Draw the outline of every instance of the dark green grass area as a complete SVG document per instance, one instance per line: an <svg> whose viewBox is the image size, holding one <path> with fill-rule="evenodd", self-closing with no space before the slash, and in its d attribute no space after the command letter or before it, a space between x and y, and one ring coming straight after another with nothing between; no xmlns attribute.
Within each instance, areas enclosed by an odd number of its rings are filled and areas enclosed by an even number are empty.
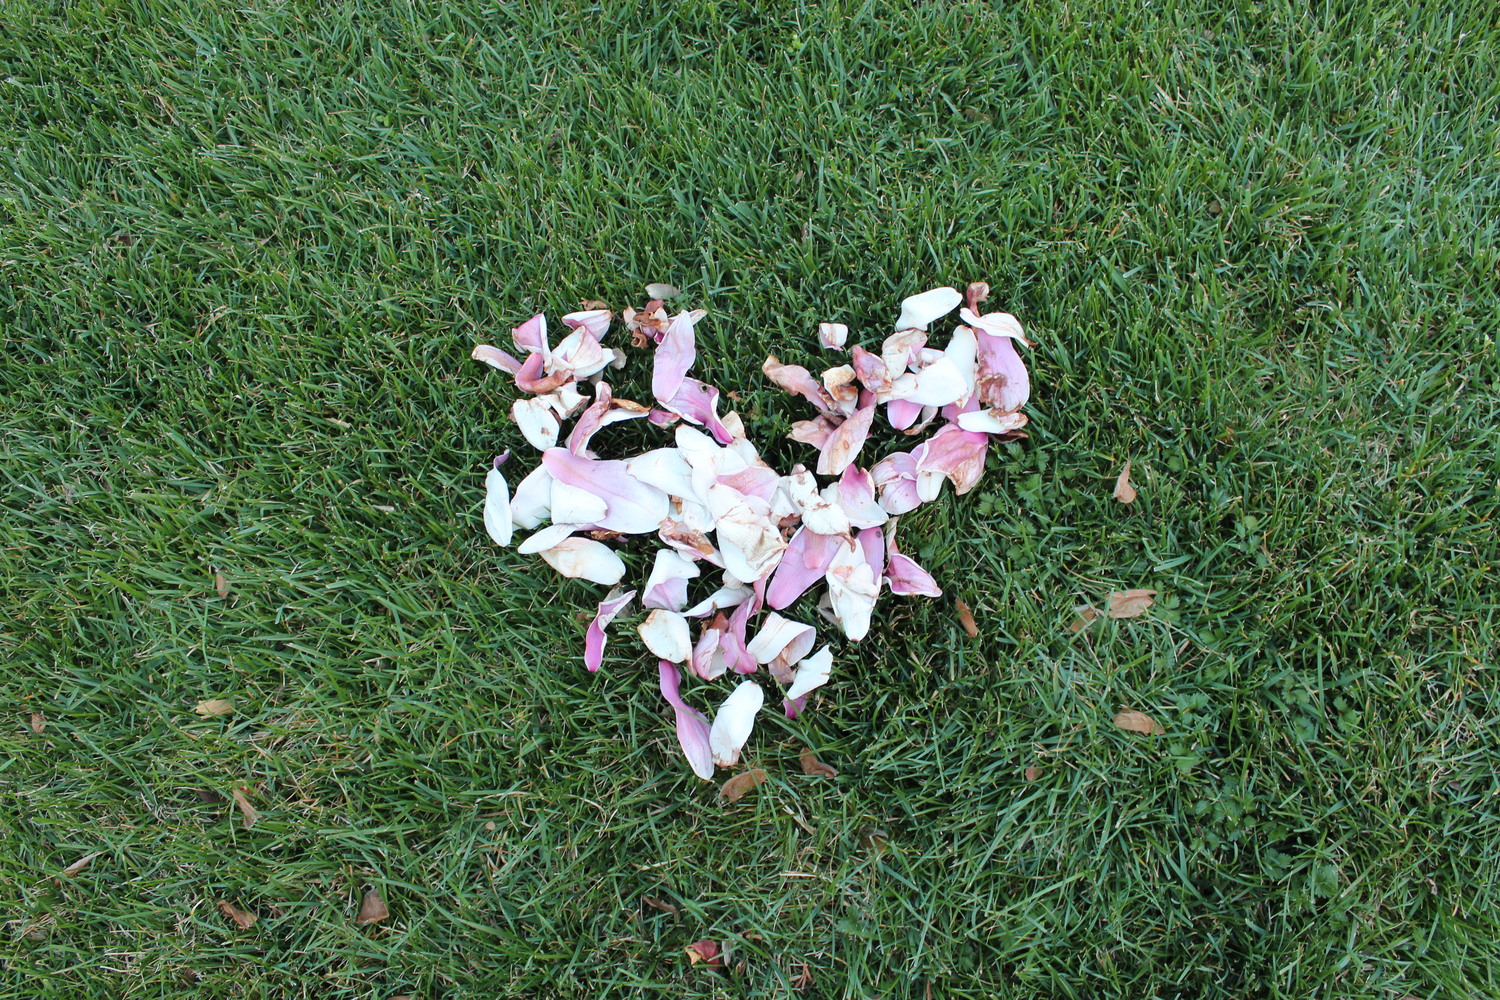
<svg viewBox="0 0 1500 1000"><path fill-rule="evenodd" d="M0 995L7 997L1208 997L1500 997L1500 699L1496 699L1500 249L1500 10L1493 4L941 4L677 3L649 15L631 4L6 2L0 5L0 599ZM817 365L816 322L841 319L866 343L887 331L904 294L982 278L1035 339L1031 439L994 450L982 486L905 518L902 537L948 592L943 600L886 599L867 642L838 645L836 679L794 723L764 712L746 755L771 781L728 808L683 766L650 663L623 622L598 676L581 666L582 627L600 593L487 541L479 520L485 462L509 446L523 472L536 460L506 415L514 387L467 356L539 309L555 317L586 297L639 306L645 281L673 281L705 309L696 375L738 392L750 435L783 467L808 453L780 437L805 411L758 374L764 354ZM1161 592L1145 617L1067 632L1075 606L1128 586ZM690 968L682 947L705 936L727 942L731 969ZM1112 725L1122 706L1152 714L1166 732L1144 737ZM392 917L356 926L360 896L375 886ZM247 785L260 820L247 830L223 795ZM1141 497L1127 508L1109 496L1127 458ZM800 773L804 745L840 770L833 780ZM952 612L955 595L973 607L982 634L968 640ZM618 391L644 398L648 366L637 356ZM222 898L260 917L240 931L215 909ZM200 720L195 703L231 698L234 715Z"/></svg>

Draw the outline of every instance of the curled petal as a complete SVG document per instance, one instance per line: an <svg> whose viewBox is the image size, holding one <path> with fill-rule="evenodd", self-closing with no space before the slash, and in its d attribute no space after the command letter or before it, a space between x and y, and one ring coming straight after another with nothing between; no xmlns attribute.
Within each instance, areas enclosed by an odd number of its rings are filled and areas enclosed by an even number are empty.
<svg viewBox="0 0 1500 1000"><path fill-rule="evenodd" d="M533 447L543 451L556 445L560 427L558 418L546 399L542 397L520 397L515 400L512 407L512 416L525 438Z"/></svg>
<svg viewBox="0 0 1500 1000"><path fill-rule="evenodd" d="M830 349L842 349L846 342L848 334L848 328L846 324L827 322L819 323L819 340L823 347Z"/></svg>
<svg viewBox="0 0 1500 1000"><path fill-rule="evenodd" d="M584 327L574 331L553 350L549 371L565 372L575 378L587 377L602 371L613 359L613 353L602 348L596 337Z"/></svg>
<svg viewBox="0 0 1500 1000"><path fill-rule="evenodd" d="M1018 410L1029 399L1030 387L1029 375L1024 363L1017 353L1012 339L982 334L979 336L977 361L978 365L977 394L985 406L1005 412Z"/></svg>
<svg viewBox="0 0 1500 1000"><path fill-rule="evenodd" d="M838 503L819 494L817 482L813 475L805 469L783 478L783 487L802 520L804 527L814 532L825 535L840 535L849 533L850 525L847 513Z"/></svg>
<svg viewBox="0 0 1500 1000"><path fill-rule="evenodd" d="M580 524L557 523L541 528L519 544L517 551L521 554L536 554L552 548L579 530Z"/></svg>
<svg viewBox="0 0 1500 1000"><path fill-rule="evenodd" d="M1023 329L1016 317L1010 314L1000 312L978 315L969 308L965 308L959 313L964 323L980 332L993 336L1009 338L1018 342L1025 346L1032 346L1031 342L1025 337Z"/></svg>
<svg viewBox="0 0 1500 1000"><path fill-rule="evenodd" d="M923 409L921 404L905 399L899 399L893 398L887 405L887 419L894 429L904 431L911 427L917 420Z"/></svg>
<svg viewBox="0 0 1500 1000"><path fill-rule="evenodd" d="M615 585L623 578L626 568L619 555L603 543L587 538L569 537L551 548L544 550L539 555L563 576L583 579L609 586Z"/></svg>
<svg viewBox="0 0 1500 1000"><path fill-rule="evenodd" d="M958 414L957 425L967 431L995 434L1007 433L1022 428L1029 422L1026 414L1019 412L1006 412L999 410L985 410Z"/></svg>
<svg viewBox="0 0 1500 1000"><path fill-rule="evenodd" d="M844 472L840 480L824 489L823 496L838 503L852 528L871 528L884 524L888 516L876 500L874 479L871 473L851 464Z"/></svg>
<svg viewBox="0 0 1500 1000"><path fill-rule="evenodd" d="M574 455L562 448L552 448L543 453L543 462L554 479L590 492L606 502L607 516L592 522L601 528L631 534L655 532L670 512L670 504L665 493L630 476L625 462L595 460Z"/></svg>
<svg viewBox="0 0 1500 1000"><path fill-rule="evenodd" d="M956 289L944 286L927 291L904 299L902 303L902 312L895 325L896 330L925 329L933 322L945 315L961 304L963 297Z"/></svg>
<svg viewBox="0 0 1500 1000"><path fill-rule="evenodd" d="M674 396L667 400L660 400L665 408L694 424L705 427L718 443L728 445L738 436L718 417L717 406L720 394L717 388L692 378L683 377Z"/></svg>
<svg viewBox="0 0 1500 1000"><path fill-rule="evenodd" d="M669 548L658 550L652 570L646 582L642 603L644 607L679 611L687 604L687 581L700 576L700 570L692 560Z"/></svg>
<svg viewBox="0 0 1500 1000"><path fill-rule="evenodd" d="M638 631L647 648L661 659L676 663L687 662L693 653L689 627L685 618L675 612L663 609L656 609L638 627Z"/></svg>
<svg viewBox="0 0 1500 1000"><path fill-rule="evenodd" d="M607 309L601 308L570 313L563 316L560 321L571 329L585 329L597 340L602 341L609 327L613 314Z"/></svg>
<svg viewBox="0 0 1500 1000"><path fill-rule="evenodd" d="M812 626L788 619L773 611L769 614L754 638L747 644L747 651L761 666L779 658L792 662L801 659L811 650L816 639L816 633Z"/></svg>
<svg viewBox="0 0 1500 1000"><path fill-rule="evenodd" d="M707 314L703 309L679 313L672 321L655 352L652 385L653 395L658 402L665 403L676 396L687 371L691 368L696 356L693 326Z"/></svg>
<svg viewBox="0 0 1500 1000"><path fill-rule="evenodd" d="M882 357L856 345L852 351L852 367L859 381L865 388L878 394L888 393L891 388L891 375Z"/></svg>
<svg viewBox="0 0 1500 1000"><path fill-rule="evenodd" d="M823 383L825 390L834 401L839 412L847 415L852 413L858 405L860 385L853 367L848 364L828 369L823 373Z"/></svg>
<svg viewBox="0 0 1500 1000"><path fill-rule="evenodd" d="M602 664L606 640L605 629L616 616L623 612L637 592L632 590L622 594L614 590L598 606L597 612L586 632L584 660L587 668L590 672L597 672Z"/></svg>
<svg viewBox="0 0 1500 1000"><path fill-rule="evenodd" d="M816 653L800 661L792 685L783 695L787 700L794 701L802 698L811 691L825 684L830 676L833 658L830 646L825 646Z"/></svg>
<svg viewBox="0 0 1500 1000"><path fill-rule="evenodd" d="M910 453L898 452L884 458L872 468L871 474L880 495L880 505L889 514L898 515L916 508L922 501L917 492L916 485L917 472L915 456Z"/></svg>
<svg viewBox="0 0 1500 1000"><path fill-rule="evenodd" d="M820 454L816 470L819 475L840 475L857 457L870 433L875 408L873 404L859 409L841 425L829 438Z"/></svg>
<svg viewBox="0 0 1500 1000"><path fill-rule="evenodd" d="M837 408L835 403L824 388L805 368L795 365L782 365L775 356L768 356L762 367L763 373L784 390L795 395L800 395L812 402L821 412L834 412Z"/></svg>
<svg viewBox="0 0 1500 1000"><path fill-rule="evenodd" d="M753 593L751 589L742 585L731 585L727 584L704 600L683 612L685 617L694 618L705 617L718 611L739 606L749 600Z"/></svg>
<svg viewBox="0 0 1500 1000"><path fill-rule="evenodd" d="M882 344L881 355L889 376L893 381L905 373L914 360L919 356L927 341L925 332L918 330L903 330L888 336Z"/></svg>
<svg viewBox="0 0 1500 1000"><path fill-rule="evenodd" d="M545 328L545 315L540 313L533 316L520 326L512 329L513 341L519 351L527 353L536 353L542 356L542 365L550 361L550 355Z"/></svg>
<svg viewBox="0 0 1500 1000"><path fill-rule="evenodd" d="M726 631L723 626L712 626L703 630L693 649L690 665L694 673L704 680L713 680L726 673L729 667L722 641ZM717 620L727 626L727 617L721 614Z"/></svg>
<svg viewBox="0 0 1500 1000"><path fill-rule="evenodd" d="M588 398L581 393L574 382L567 382L552 392L540 397L545 400L553 409L559 419L566 419L572 416L589 402Z"/></svg>
<svg viewBox="0 0 1500 1000"><path fill-rule="evenodd" d="M821 450L842 421L839 417L828 414L819 414L815 419L794 422L789 437L793 440L808 444Z"/></svg>
<svg viewBox="0 0 1500 1000"><path fill-rule="evenodd" d="M709 780L714 776L714 761L710 738L711 730L708 720L702 713L688 705L680 696L680 673L673 663L663 660L659 662L659 682L661 693L674 710L679 743L694 773L702 779Z"/></svg>
<svg viewBox="0 0 1500 1000"><path fill-rule="evenodd" d="M952 482L956 493L962 495L975 487L982 476L988 441L986 434L967 431L956 425L950 424L942 428L914 451L919 494L926 490L921 481L924 476L940 475ZM924 496L923 500L930 499L937 494L935 486L931 491L932 496Z"/></svg>
<svg viewBox="0 0 1500 1000"><path fill-rule="evenodd" d="M725 569L737 579L749 582L761 580L774 569L786 547L776 523L771 520L769 503L756 497L744 498L717 511L717 535Z"/></svg>
<svg viewBox="0 0 1500 1000"><path fill-rule="evenodd" d="M947 347L944 351L944 355L965 382L965 389L955 402L966 403L974 396L977 384L977 334L971 329L961 325L954 332Z"/></svg>
<svg viewBox="0 0 1500 1000"><path fill-rule="evenodd" d="M508 486L498 467L491 467L486 476L486 499L483 514L484 525L488 534L497 545L504 547L510 546L513 535L513 521Z"/></svg>
<svg viewBox="0 0 1500 1000"><path fill-rule="evenodd" d="M841 545L830 565L827 576L832 614L849 639L862 640L868 633L875 601L878 596L880 581L876 571L868 564L864 547L854 544Z"/></svg>
<svg viewBox="0 0 1500 1000"><path fill-rule="evenodd" d="M525 529L535 528L550 517L550 502L552 478L543 465L539 465L533 472L526 476L517 487L514 496L510 502L511 515L515 524Z"/></svg>
<svg viewBox="0 0 1500 1000"><path fill-rule="evenodd" d="M524 391L535 394L549 393L566 383L574 379L569 371L544 372L546 357L540 353L532 353L515 374L516 385Z"/></svg>
<svg viewBox="0 0 1500 1000"><path fill-rule="evenodd" d="M472 350L471 359L484 362L494 368L514 374L520 370L521 363L509 354L490 345L478 345Z"/></svg>
<svg viewBox="0 0 1500 1000"><path fill-rule="evenodd" d="M796 699L783 699L783 707L785 716L789 719L796 719L806 707L806 696Z"/></svg>
<svg viewBox="0 0 1500 1000"><path fill-rule="evenodd" d="M757 683L748 680L742 682L723 703L716 714L710 730L710 743L714 763L724 766L731 766L738 762L742 747L752 733L755 715L763 705L765 695Z"/></svg>
<svg viewBox="0 0 1500 1000"><path fill-rule="evenodd" d="M934 578L915 561L904 555L892 551L886 569L886 580L893 594L905 596L918 595L932 597L940 597L943 593Z"/></svg>

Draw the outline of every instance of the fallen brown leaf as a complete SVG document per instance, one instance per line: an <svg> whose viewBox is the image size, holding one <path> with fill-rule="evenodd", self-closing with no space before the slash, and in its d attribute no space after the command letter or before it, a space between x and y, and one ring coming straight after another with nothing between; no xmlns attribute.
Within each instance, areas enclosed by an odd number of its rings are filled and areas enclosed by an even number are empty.
<svg viewBox="0 0 1500 1000"><path fill-rule="evenodd" d="M1075 608L1076 619L1068 628L1069 633L1076 633L1100 616L1098 609L1088 605L1083 605Z"/></svg>
<svg viewBox="0 0 1500 1000"><path fill-rule="evenodd" d="M227 598L229 594L229 584L227 579L222 572L215 570L214 575L215 590L220 598Z"/></svg>
<svg viewBox="0 0 1500 1000"><path fill-rule="evenodd" d="M233 712L233 702L225 699L213 699L199 702L195 707L195 712L204 718L227 715Z"/></svg>
<svg viewBox="0 0 1500 1000"><path fill-rule="evenodd" d="M969 606L962 599L955 599L955 608L961 625L970 638L976 638L979 634L979 630Z"/></svg>
<svg viewBox="0 0 1500 1000"><path fill-rule="evenodd" d="M258 919L258 915L242 910L225 900L219 900L216 905L222 914L230 919L241 929L250 929Z"/></svg>
<svg viewBox="0 0 1500 1000"><path fill-rule="evenodd" d="M89 865L91 861L100 856L100 852L94 852L84 856L63 869L59 874L60 877L70 877Z"/></svg>
<svg viewBox="0 0 1500 1000"><path fill-rule="evenodd" d="M654 299L666 299L675 297L681 294L679 290L675 286L664 283L652 283L645 286L645 291L649 298Z"/></svg>
<svg viewBox="0 0 1500 1000"><path fill-rule="evenodd" d="M581 300L579 304L581 309L586 311L593 310L609 310L610 306L605 302L598 300Z"/></svg>
<svg viewBox="0 0 1500 1000"><path fill-rule="evenodd" d="M1024 769L1024 777L1027 782L1033 782L1040 776L1040 769L1034 766L1030 766Z"/></svg>
<svg viewBox="0 0 1500 1000"><path fill-rule="evenodd" d="M735 802L742 798L749 790L767 780L767 774L763 769L753 768L729 778L722 786L719 794L727 802Z"/></svg>
<svg viewBox="0 0 1500 1000"><path fill-rule="evenodd" d="M809 967L804 960L793 963L794 976L791 981L791 987L800 992L813 985L814 980Z"/></svg>
<svg viewBox="0 0 1500 1000"><path fill-rule="evenodd" d="M372 887L364 895L361 906L355 921L357 925L364 925L378 922L389 917L389 911L378 890Z"/></svg>
<svg viewBox="0 0 1500 1000"><path fill-rule="evenodd" d="M690 959L690 964L695 965L701 962L710 967L722 967L724 963L719 942L709 939L703 939L689 945L684 949Z"/></svg>
<svg viewBox="0 0 1500 1000"><path fill-rule="evenodd" d="M679 912L679 908L662 900L655 897L647 896L643 896L642 902L653 909L672 915L677 915Z"/></svg>
<svg viewBox="0 0 1500 1000"><path fill-rule="evenodd" d="M38 711L30 713L30 727L33 732L39 734L43 732L45 728L46 720L44 713Z"/></svg>
<svg viewBox="0 0 1500 1000"><path fill-rule="evenodd" d="M253 828L257 820L257 812L249 801L247 793L249 789L242 787L236 787L231 790L231 795L242 816L242 827L247 830Z"/></svg>
<svg viewBox="0 0 1500 1000"><path fill-rule="evenodd" d="M809 749L802 752L799 756L799 761L804 774L814 776L834 778L838 775L837 770L819 759L813 751Z"/></svg>
<svg viewBox="0 0 1500 1000"><path fill-rule="evenodd" d="M1113 495L1120 503L1129 504L1134 502L1137 497L1137 491L1129 482L1131 467L1131 462L1127 461L1116 480Z"/></svg>
<svg viewBox="0 0 1500 1000"><path fill-rule="evenodd" d="M1133 589L1125 591L1110 593L1108 616L1114 619L1137 618L1155 603L1153 597L1158 591L1150 589Z"/></svg>
<svg viewBox="0 0 1500 1000"><path fill-rule="evenodd" d="M1164 733L1164 728L1151 717L1143 713L1131 710L1122 710L1113 717L1114 724L1123 729L1148 735L1152 735Z"/></svg>

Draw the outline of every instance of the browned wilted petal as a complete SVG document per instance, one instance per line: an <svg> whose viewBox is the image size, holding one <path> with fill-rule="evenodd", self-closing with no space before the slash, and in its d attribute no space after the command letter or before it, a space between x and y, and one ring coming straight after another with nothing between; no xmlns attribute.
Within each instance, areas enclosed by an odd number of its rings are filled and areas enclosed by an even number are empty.
<svg viewBox="0 0 1500 1000"><path fill-rule="evenodd" d="M199 702L195 707L195 712L205 718L230 714L234 710L232 701L224 699L213 699Z"/></svg>
<svg viewBox="0 0 1500 1000"><path fill-rule="evenodd" d="M62 877L68 877L73 875L80 871L89 865L91 861L100 856L100 852L94 852L84 856L66 867L58 874Z"/></svg>
<svg viewBox="0 0 1500 1000"><path fill-rule="evenodd" d="M229 584L226 578L222 572L215 570L214 575L215 590L220 598L227 598L229 591Z"/></svg>
<svg viewBox="0 0 1500 1000"><path fill-rule="evenodd" d="M46 720L44 713L38 711L30 712L30 727L33 732L39 734L43 732L45 728Z"/></svg>
<svg viewBox="0 0 1500 1000"><path fill-rule="evenodd" d="M1075 608L1076 618L1068 628L1069 632L1076 633L1085 627L1092 621L1100 616L1102 612L1091 606L1083 605Z"/></svg>
<svg viewBox="0 0 1500 1000"><path fill-rule="evenodd" d="M231 790L231 795L242 816L242 825L244 829L252 829L257 819L257 813L247 797L248 789L244 787L236 787Z"/></svg>
<svg viewBox="0 0 1500 1000"><path fill-rule="evenodd" d="M832 778L838 775L837 770L819 759L811 749L803 751L800 755L799 759L803 773L812 776L827 777Z"/></svg>
<svg viewBox="0 0 1500 1000"><path fill-rule="evenodd" d="M738 801L752 788L767 780L767 773L761 768L752 768L729 779L722 785L720 795L724 801L732 803Z"/></svg>
<svg viewBox="0 0 1500 1000"><path fill-rule="evenodd" d="M649 896L644 896L641 901L650 908L672 915L677 915L679 912L679 908L658 898Z"/></svg>
<svg viewBox="0 0 1500 1000"><path fill-rule="evenodd" d="M359 925L364 925L378 922L385 919L389 916L389 911L378 889L372 888L365 893L355 922Z"/></svg>
<svg viewBox="0 0 1500 1000"><path fill-rule="evenodd" d="M1109 595L1109 604L1108 617L1116 619L1133 618L1141 615L1154 604L1153 597L1158 591L1150 589L1133 589L1120 592L1114 592Z"/></svg>
<svg viewBox="0 0 1500 1000"><path fill-rule="evenodd" d="M1131 710L1122 710L1114 716L1114 724L1123 729L1148 735L1164 733L1164 728L1151 717L1143 713Z"/></svg>
<svg viewBox="0 0 1500 1000"><path fill-rule="evenodd" d="M701 962L710 967L722 967L724 963L721 948L717 941L710 939L703 939L688 945L685 949L691 964L695 965Z"/></svg>
<svg viewBox="0 0 1500 1000"><path fill-rule="evenodd" d="M1133 503L1137 497L1137 491L1130 483L1131 462L1127 461L1117 478L1113 493L1114 498L1125 504Z"/></svg>
<svg viewBox="0 0 1500 1000"><path fill-rule="evenodd" d="M976 638L979 634L979 630L969 606L962 599L955 599L955 608L961 625L970 638Z"/></svg>
<svg viewBox="0 0 1500 1000"><path fill-rule="evenodd" d="M221 913L230 919L241 929L250 929L258 919L257 915L240 909L227 901L220 899L216 904Z"/></svg>
<svg viewBox="0 0 1500 1000"><path fill-rule="evenodd" d="M1040 776L1040 769L1035 766L1030 766L1024 769L1024 777L1027 782L1033 782Z"/></svg>

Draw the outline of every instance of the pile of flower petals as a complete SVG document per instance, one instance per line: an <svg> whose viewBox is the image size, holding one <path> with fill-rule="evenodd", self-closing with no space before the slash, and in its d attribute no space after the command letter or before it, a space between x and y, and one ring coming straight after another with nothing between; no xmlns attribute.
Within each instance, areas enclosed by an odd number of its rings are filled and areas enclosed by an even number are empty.
<svg viewBox="0 0 1500 1000"><path fill-rule="evenodd" d="M820 324L819 342L848 359L817 376L768 356L761 369L774 383L811 404L816 414L793 425L792 438L818 449L816 465L781 474L762 460L735 412L718 413L720 390L687 376L696 358L694 328L705 316L703 309L668 315L660 298L621 316L635 346L653 350L652 406L615 397L603 375L625 363L625 351L602 346L614 317L602 302L561 318L570 333L551 347L543 314L534 316L512 332L521 359L489 345L475 347L472 357L510 374L521 393L511 412L525 439L542 453L541 462L511 490L500 469L510 453L497 457L488 474L484 524L495 544L510 546L515 526L532 532L517 550L538 555L562 575L612 587L586 631L584 659L590 672L602 666L608 625L637 597L648 612L637 633L659 662L659 692L673 710L682 751L700 779L736 763L765 699L761 685L748 677L763 667L780 687L785 711L792 718L833 672L833 650L817 646L817 629L779 614L810 589L826 583L818 611L850 640L864 639L883 588L897 595L940 596L934 577L896 547L896 517L938 497L945 480L961 495L979 482L990 441L1021 437L1030 380L1015 344L1029 345L1013 315L978 312L989 286L975 282L966 291L940 287L905 299L893 333L873 349L845 346L850 331L841 323ZM674 444L620 460L602 459L589 447L596 432L613 423L635 418L674 432ZM627 567L610 543L628 535L652 535L660 542L649 577L636 590L619 588ZM739 681L710 720L681 697L683 668L707 682L730 674ZM910 437L937 428L915 447L860 465L880 409L891 427ZM929 327L958 308L961 321L943 349L929 346ZM718 574L718 586L707 598L689 607L688 581ZM579 390L582 380L592 381L592 396ZM695 640L688 619L701 621Z"/></svg>

